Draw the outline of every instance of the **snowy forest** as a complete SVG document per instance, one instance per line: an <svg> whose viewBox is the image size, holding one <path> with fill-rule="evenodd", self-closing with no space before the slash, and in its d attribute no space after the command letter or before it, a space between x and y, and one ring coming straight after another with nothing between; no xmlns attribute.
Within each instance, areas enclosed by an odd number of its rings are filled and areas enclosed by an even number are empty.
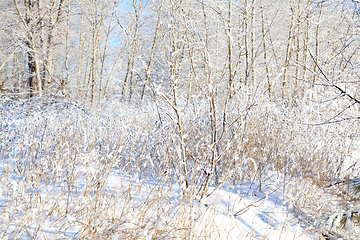
<svg viewBox="0 0 360 240"><path fill-rule="evenodd" d="M276 239L360 239L360 0L42 0L0 0L0 239Z"/></svg>

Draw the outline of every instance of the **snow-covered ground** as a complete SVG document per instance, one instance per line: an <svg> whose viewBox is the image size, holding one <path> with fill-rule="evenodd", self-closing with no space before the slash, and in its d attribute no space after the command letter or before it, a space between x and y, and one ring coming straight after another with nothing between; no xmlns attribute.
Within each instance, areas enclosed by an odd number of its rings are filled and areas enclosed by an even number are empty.
<svg viewBox="0 0 360 240"><path fill-rule="evenodd" d="M173 218L182 218L184 214L191 221L192 234L192 238L197 239L255 239L259 238L268 239L310 239L309 236L300 225L298 221L291 212L287 203L283 201L281 191L275 188L277 185L275 181L260 192L257 185L245 185L238 189L221 189L209 188L211 195L200 201L193 199L186 203L179 202L180 196L178 189L169 190L165 187L162 192L167 198L172 199L163 208L168 209L173 208L174 213ZM146 202L145 196L157 186L150 184L145 184L140 194L139 203ZM115 185L118 181L118 177L112 175L108 185ZM152 237L146 229L149 240Z"/></svg>
<svg viewBox="0 0 360 240"><path fill-rule="evenodd" d="M9 179L7 186L2 185L2 193L6 192L10 195L2 194L0 202L0 208L2 215L0 228L2 239L73 239L78 239L87 234L86 231L93 231L98 238L114 235L121 238L150 239L292 239L313 239L313 236L306 232L297 219L291 212L291 205L282 198L283 192L276 187L281 185L282 181L274 181L266 185L259 193L259 186L246 184L238 189L218 189L210 188L211 195L200 201L196 198L184 200L180 198L180 190L175 186L171 188L158 182L144 181L140 182L133 177L128 177L113 172L107 179L107 186L103 186L104 191L100 197L95 192L89 193L89 183L78 181L71 195L64 195L62 187L50 185L30 192L27 180L23 179ZM93 201L101 198L102 203L95 207ZM93 229L86 230L86 224L91 224ZM7 166L2 164L1 169L3 174ZM100 212L88 212L98 208ZM180 225L185 229L177 229Z"/></svg>

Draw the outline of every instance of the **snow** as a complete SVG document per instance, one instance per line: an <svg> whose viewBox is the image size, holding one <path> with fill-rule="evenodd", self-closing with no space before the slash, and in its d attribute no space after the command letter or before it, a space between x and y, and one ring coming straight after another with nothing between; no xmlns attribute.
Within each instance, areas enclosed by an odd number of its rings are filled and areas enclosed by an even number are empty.
<svg viewBox="0 0 360 240"><path fill-rule="evenodd" d="M107 179L106 191L114 193L115 203L107 202L107 204L114 204L111 218L122 218L121 226L112 226L119 231L129 231L140 227L138 216L151 219L152 224L145 224L137 234L137 238L150 239L155 235L154 226L163 225L164 228L180 220L187 221L186 225L191 227L191 238L197 239L311 239L300 226L281 196L282 192L270 186L260 192L258 190L258 186L252 185L244 186L240 189L235 190L208 188L211 195L202 200L196 199L190 199L184 203L180 198L180 190L176 187L169 187L153 181L140 181L136 178L113 172ZM32 208L23 203L11 208L5 204L10 202L3 195L1 199L1 211L10 210L7 216L3 215L0 226L3 233L8 233L9 238L15 237L16 229L24 218L29 224L28 232L29 236L37 234L38 239L46 239L46 237L57 237L78 238L84 223L83 219L76 217L76 213L84 210L87 206L91 206L94 196L80 197L87 189L86 182L78 181L77 191L80 192L78 200L70 201L58 197L61 191L54 186L52 190L48 187L40 193L42 201L39 208ZM100 218L94 218L93 223L99 233L108 230ZM147 209L145 213L142 207L157 198L162 199L170 199ZM16 189L21 187L22 181L18 184L12 180L13 197L18 196ZM52 211L55 203L59 211L66 208L72 210L62 215ZM134 194L131 201L120 192L125 189L129 190L129 194ZM179 234L169 232L165 239L180 238ZM88 171L92 176L93 168L89 167ZM101 213L94 212L90 215L101 215ZM62 233L57 232L59 227L63 229ZM6 190L2 184L2 192ZM159 217L159 212L165 214ZM21 239L31 239L25 236ZM0 170L4 170L3 164Z"/></svg>

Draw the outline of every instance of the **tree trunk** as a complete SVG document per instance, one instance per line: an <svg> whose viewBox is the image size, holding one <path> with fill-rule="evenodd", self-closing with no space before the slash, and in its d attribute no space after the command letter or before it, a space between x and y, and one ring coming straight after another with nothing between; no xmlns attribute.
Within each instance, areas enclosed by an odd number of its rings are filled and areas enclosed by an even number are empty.
<svg viewBox="0 0 360 240"><path fill-rule="evenodd" d="M245 0L245 53L246 58L245 77L245 84L248 85L249 85L250 63L251 59L251 51L249 45L250 38L249 33L249 0Z"/></svg>
<svg viewBox="0 0 360 240"><path fill-rule="evenodd" d="M260 6L261 10L262 26L262 31L264 55L265 68L267 81L268 83L268 92L270 99L271 97L272 87L272 83L271 81L269 68L268 64L267 45L266 39L265 20L265 15L264 10L263 1L261 0Z"/></svg>
<svg viewBox="0 0 360 240"><path fill-rule="evenodd" d="M283 87L282 92L282 97L285 99L288 93L288 75L290 60L292 55L293 47L292 48L293 40L293 31L294 27L295 11L294 6L291 2L290 5L290 6L292 14L290 24L288 35L286 53L284 65L284 69L282 87Z"/></svg>
<svg viewBox="0 0 360 240"><path fill-rule="evenodd" d="M39 61L38 56L36 50L35 39L33 31L29 26L33 20L33 15L35 11L34 8L35 8L34 1L28 0L24 1L26 11L25 18L22 14L19 8L16 0L14 0L15 7L18 14L27 32L28 37L28 41L26 42L27 48L26 52L28 64L28 68L29 74L27 82L28 82L29 92L29 96L32 97L36 95L36 91L39 94L37 94L40 98L42 95L42 81L40 76Z"/></svg>
<svg viewBox="0 0 360 240"><path fill-rule="evenodd" d="M229 0L229 16L227 27L229 29L226 29L228 37L228 59L229 77L229 83L230 99L232 94L233 88L233 73L232 54L233 54L232 47L232 0Z"/></svg>
<svg viewBox="0 0 360 240"><path fill-rule="evenodd" d="M316 30L315 43L315 60L317 64L319 61L319 46L320 24L321 18L323 7L323 3L320 3L320 7L318 19ZM314 66L314 74L315 72L313 79L313 83L315 83L318 79L318 75L316 74L317 70L317 68L318 67Z"/></svg>

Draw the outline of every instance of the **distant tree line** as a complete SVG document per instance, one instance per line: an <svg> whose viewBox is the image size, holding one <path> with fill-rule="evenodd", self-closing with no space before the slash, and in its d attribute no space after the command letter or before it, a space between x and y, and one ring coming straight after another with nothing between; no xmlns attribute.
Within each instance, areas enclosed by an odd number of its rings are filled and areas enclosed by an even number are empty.
<svg viewBox="0 0 360 240"><path fill-rule="evenodd" d="M341 84L356 98L359 78L359 1L327 0L322 1L304 0L269 1L259 0L152 0L111 1L103 0L5 0L0 3L0 94L12 98L25 98L54 96L71 98L93 103L114 94L128 100L149 100L159 88L174 99L179 91L189 97L213 85L216 94L226 93L230 97L236 95L239 89L246 88L266 91L270 99L282 99L288 104L295 104L306 92L317 84ZM331 82L325 82L316 64L320 66Z"/></svg>

